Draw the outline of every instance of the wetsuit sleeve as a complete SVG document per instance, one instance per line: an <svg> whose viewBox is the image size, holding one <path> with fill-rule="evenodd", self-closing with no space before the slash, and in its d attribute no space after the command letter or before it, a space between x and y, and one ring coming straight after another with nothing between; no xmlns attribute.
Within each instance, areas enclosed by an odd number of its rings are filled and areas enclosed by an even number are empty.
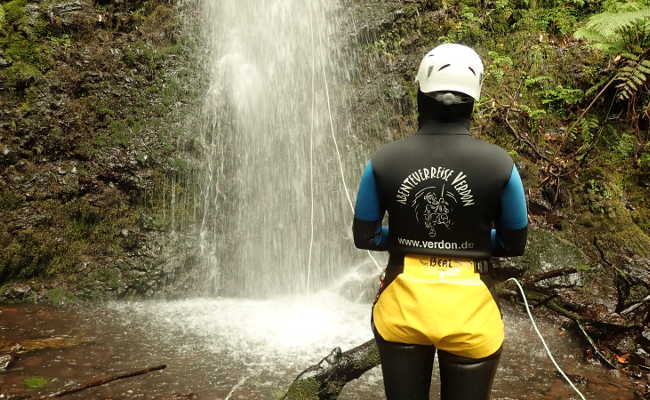
<svg viewBox="0 0 650 400"><path fill-rule="evenodd" d="M362 176L359 186L356 202L353 226L353 234L355 246L360 249L377 250L381 251L387 250L388 234L388 227L382 227L381 223L385 212L380 203L380 202L371 160L367 165Z"/></svg>
<svg viewBox="0 0 650 400"><path fill-rule="evenodd" d="M500 217L496 224L496 229L492 229L492 250L493 256L502 257L523 255L526 246L527 238L527 230L528 220L524 188L519 174L517 168L513 165L510 178L501 196L500 207L501 208Z"/></svg>

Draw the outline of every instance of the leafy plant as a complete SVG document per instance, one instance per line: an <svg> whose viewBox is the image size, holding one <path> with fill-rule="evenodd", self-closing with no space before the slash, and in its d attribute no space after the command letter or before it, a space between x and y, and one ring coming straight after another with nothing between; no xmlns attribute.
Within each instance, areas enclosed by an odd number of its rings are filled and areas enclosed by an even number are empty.
<svg viewBox="0 0 650 400"><path fill-rule="evenodd" d="M622 100L632 100L640 89L641 90L645 87L647 79L650 74L650 60L646 59L641 59L640 57L630 53L626 53L621 57L624 57L623 65L618 72L617 79L620 83L617 85L618 91L617 97Z"/></svg>
<svg viewBox="0 0 650 400"><path fill-rule="evenodd" d="M597 98L613 85L617 88L616 98L627 104L627 118L634 125L638 141L641 145L644 140L641 134L640 121L644 115L648 118L650 107L650 92L647 84L650 73L650 0L639 0L630 2L608 1L604 3L605 11L590 17L585 25L574 33L574 37L585 40L593 47L601 50L606 54L613 58L615 70L613 76L596 97Z"/></svg>
<svg viewBox="0 0 650 400"><path fill-rule="evenodd" d="M616 12L606 11L592 16L588 20L584 27L577 30L574 34L575 39L584 39L594 47L602 50L609 54L619 54L628 50L630 45L639 40L646 40L648 39L639 37L634 40L637 32L646 32L650 24L650 6L646 6L632 11L620 11Z"/></svg>
<svg viewBox="0 0 650 400"><path fill-rule="evenodd" d="M511 58L505 55L500 54L495 51L489 51L488 54L489 58L493 61L487 66L486 74L496 81L498 83L502 82L507 71L513 68L513 62Z"/></svg>

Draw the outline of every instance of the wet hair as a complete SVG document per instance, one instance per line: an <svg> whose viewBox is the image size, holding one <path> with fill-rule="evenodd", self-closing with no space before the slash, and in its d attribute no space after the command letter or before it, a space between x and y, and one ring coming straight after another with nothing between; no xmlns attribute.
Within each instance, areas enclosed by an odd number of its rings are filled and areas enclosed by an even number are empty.
<svg viewBox="0 0 650 400"><path fill-rule="evenodd" d="M418 114L418 125L421 127L425 121L453 122L469 120L471 116L474 102L473 98L461 93L455 92L442 92L424 93L418 90L417 98Z"/></svg>

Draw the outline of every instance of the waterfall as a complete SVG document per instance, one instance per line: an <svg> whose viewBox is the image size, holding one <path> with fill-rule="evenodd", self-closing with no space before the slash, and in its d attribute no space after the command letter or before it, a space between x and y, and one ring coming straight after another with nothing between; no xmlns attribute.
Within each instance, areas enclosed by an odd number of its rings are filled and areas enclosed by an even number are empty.
<svg viewBox="0 0 650 400"><path fill-rule="evenodd" d="M351 149L355 146L349 105L352 100L348 95L354 58L344 47L351 18L340 3L330 0L203 0L200 11L205 45L203 57L208 86L200 116L200 132L195 134L202 154L196 178L198 190L195 209L203 268L203 282L214 295L257 297L313 292L328 285L351 269L365 255L354 249L350 233L352 218L351 204L361 170Z"/></svg>

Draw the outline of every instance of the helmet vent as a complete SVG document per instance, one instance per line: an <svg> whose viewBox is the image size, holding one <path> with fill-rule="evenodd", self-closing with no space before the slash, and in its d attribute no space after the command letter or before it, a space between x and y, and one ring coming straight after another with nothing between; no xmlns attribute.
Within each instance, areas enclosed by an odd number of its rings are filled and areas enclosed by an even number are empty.
<svg viewBox="0 0 650 400"><path fill-rule="evenodd" d="M443 66L438 69L438 71L440 71L450 66L450 64L447 64Z"/></svg>
<svg viewBox="0 0 650 400"><path fill-rule="evenodd" d="M472 67L468 67L468 68L476 77L476 73Z"/></svg>
<svg viewBox="0 0 650 400"><path fill-rule="evenodd" d="M431 65L428 69L427 78L429 78L430 77L434 67L432 66Z"/></svg>

